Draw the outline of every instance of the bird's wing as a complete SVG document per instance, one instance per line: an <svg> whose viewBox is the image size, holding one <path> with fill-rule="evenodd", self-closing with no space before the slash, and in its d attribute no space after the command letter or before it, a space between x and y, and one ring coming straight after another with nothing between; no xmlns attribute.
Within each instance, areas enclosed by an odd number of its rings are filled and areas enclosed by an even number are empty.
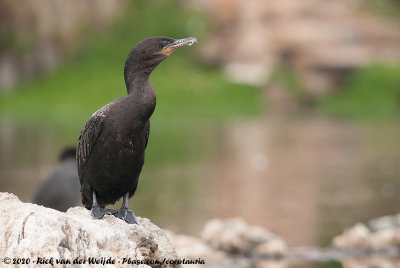
<svg viewBox="0 0 400 268"><path fill-rule="evenodd" d="M92 115L86 123L80 134L78 141L77 152L76 156L79 178L82 184L82 168L86 163L101 131L105 113L107 112L110 107L111 107L112 103L110 103L103 107Z"/></svg>
<svg viewBox="0 0 400 268"><path fill-rule="evenodd" d="M92 115L86 123L82 130L78 140L77 153L77 164L79 175L80 180L82 183L81 169L86 163L90 155L92 149L101 131L103 119L101 116Z"/></svg>

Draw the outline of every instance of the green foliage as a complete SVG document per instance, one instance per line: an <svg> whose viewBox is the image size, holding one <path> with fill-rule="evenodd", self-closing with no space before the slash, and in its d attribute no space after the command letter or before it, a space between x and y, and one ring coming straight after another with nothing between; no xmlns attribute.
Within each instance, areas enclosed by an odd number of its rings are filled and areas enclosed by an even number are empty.
<svg viewBox="0 0 400 268"><path fill-rule="evenodd" d="M341 268L342 266L340 262L336 261L328 261L326 262L321 262L316 265L316 267L321 268Z"/></svg>
<svg viewBox="0 0 400 268"><path fill-rule="evenodd" d="M361 6L371 12L373 12L382 16L386 18L389 17L397 18L400 14L400 2L397 0L379 0L381 1L373 0L368 0L361 3Z"/></svg>
<svg viewBox="0 0 400 268"><path fill-rule="evenodd" d="M326 114L343 119L368 120L394 120L399 118L400 112L400 66L389 66L376 64L365 68L359 71L352 77L347 85L342 89L328 96L318 104L318 108Z"/></svg>
<svg viewBox="0 0 400 268"><path fill-rule="evenodd" d="M197 12L183 9L174 1L150 0L152 1L135 1L131 3L124 16L118 19L111 28L99 36L93 37L86 46L78 51L60 67L32 81L24 83L12 92L0 95L0 115L23 121L50 125L62 131L68 142L75 143L82 127L93 112L114 99L126 95L126 90L123 78L123 67L127 55L135 43L149 36L160 35L182 38L193 35L199 37L201 46L201 31L188 34L187 29L199 29L206 27L203 16ZM150 78L157 92L157 107L152 119L152 131L149 145L148 162L152 163L197 157L204 148L199 145L194 150L193 142L201 144L208 134L206 130L218 123L241 117L255 115L260 112L262 104L259 92L252 87L230 83L223 76L219 70L201 65L194 57L198 45L187 48L182 48L167 59L155 70Z"/></svg>

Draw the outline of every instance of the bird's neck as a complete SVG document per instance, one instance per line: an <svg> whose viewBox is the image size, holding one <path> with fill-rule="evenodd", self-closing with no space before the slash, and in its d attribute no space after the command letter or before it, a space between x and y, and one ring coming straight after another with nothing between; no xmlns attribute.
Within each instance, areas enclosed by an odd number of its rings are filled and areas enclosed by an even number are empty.
<svg viewBox="0 0 400 268"><path fill-rule="evenodd" d="M131 73L126 80L126 84L128 93L127 100L128 98L130 103L134 104L136 113L139 117L145 121L149 119L154 111L156 104L156 95L153 86L149 80L149 74L143 73L137 73L133 75Z"/></svg>
<svg viewBox="0 0 400 268"><path fill-rule="evenodd" d="M140 117L146 121L150 118L155 108L156 104L156 96L153 85L150 83L149 78L151 73L158 65L162 59L158 58L147 59L143 59L140 55L135 55L132 51L126 60L124 71L124 76L128 94L128 98L135 106L136 112Z"/></svg>
<svg viewBox="0 0 400 268"><path fill-rule="evenodd" d="M128 79L125 80L128 95L136 94L140 94L145 93L141 91L143 91L147 90L149 84L151 84L149 80L149 78L150 74L140 73L138 74L129 74Z"/></svg>
<svg viewBox="0 0 400 268"><path fill-rule="evenodd" d="M138 91L145 90L150 82L149 83L149 78L152 71L157 67L161 60L156 58L143 60L135 55L130 54L125 64L124 72L124 76L128 94L132 94L133 92Z"/></svg>

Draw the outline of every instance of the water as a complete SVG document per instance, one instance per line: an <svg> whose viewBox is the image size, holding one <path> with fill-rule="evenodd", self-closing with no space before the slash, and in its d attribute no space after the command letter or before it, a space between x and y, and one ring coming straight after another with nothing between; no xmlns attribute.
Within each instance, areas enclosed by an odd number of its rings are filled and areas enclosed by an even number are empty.
<svg viewBox="0 0 400 268"><path fill-rule="evenodd" d="M383 124L378 126L358 124L348 124L321 118L303 118L295 120L273 119L267 118L251 122L233 126L223 130L217 163L215 162L212 183L212 216L227 217L236 215L244 218L250 223L262 225L284 237L292 245L326 245L332 237L356 222L387 214L393 214L399 211L400 191L400 129L399 125Z"/></svg>
<svg viewBox="0 0 400 268"><path fill-rule="evenodd" d="M137 193L130 203L137 215L147 217L160 226L177 232L198 235L205 222L211 218L242 217L251 224L260 225L280 235L292 246L328 246L332 237L358 222L381 216L399 212L400 196L400 126L394 123L366 124L345 123L319 117L306 117L294 119L266 117L252 121L233 124L214 130L211 153L202 160L194 162L172 163L144 168ZM0 191L14 192L22 201L29 202L37 185L56 166L58 152L70 141L58 131L49 127L22 124L3 119L0 123ZM346 261L341 264L337 261L313 263L285 262L256 264L257 267L354 267L358 263L363 264L356 267L369 267L360 260ZM381 263L392 261L386 258Z"/></svg>

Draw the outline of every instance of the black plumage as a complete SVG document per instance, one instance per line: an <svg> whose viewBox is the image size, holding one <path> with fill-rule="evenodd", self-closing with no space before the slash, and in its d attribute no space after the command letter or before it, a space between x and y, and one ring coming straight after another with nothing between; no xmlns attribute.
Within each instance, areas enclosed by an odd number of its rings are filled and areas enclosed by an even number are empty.
<svg viewBox="0 0 400 268"><path fill-rule="evenodd" d="M58 210L64 212L68 210L68 208L80 205L80 196L79 192L80 186L76 164L76 148L66 148L61 153L59 157L59 165L55 171L45 180L37 188L32 201L33 203Z"/></svg>
<svg viewBox="0 0 400 268"><path fill-rule="evenodd" d="M153 87L149 80L150 74L158 65L163 60L179 47L192 44L197 41L195 37L177 40L165 37L152 37L139 42L130 52L125 63L124 74L128 95L117 99L101 108L90 117L83 129L78 140L77 155L78 172L81 185L82 202L87 209L92 209L92 215L96 218L100 218L106 214L112 214L130 223L136 223L135 216L128 208L128 199L135 193L144 161L144 156L150 132L150 118L156 106L156 95ZM124 198L122 208L117 211L105 209L106 205L114 203L122 197Z"/></svg>

